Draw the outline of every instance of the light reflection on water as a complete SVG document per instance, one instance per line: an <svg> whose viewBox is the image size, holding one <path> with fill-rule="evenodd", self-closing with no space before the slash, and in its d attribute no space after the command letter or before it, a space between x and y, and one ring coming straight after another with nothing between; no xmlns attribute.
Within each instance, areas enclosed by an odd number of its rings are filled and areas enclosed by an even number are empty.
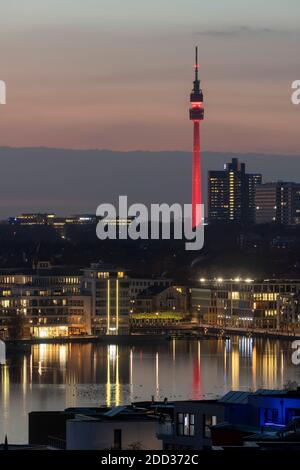
<svg viewBox="0 0 300 470"><path fill-rule="evenodd" d="M299 369L291 363L291 351L290 343L271 340L254 339L243 337L234 337L226 340L219 339L196 341L171 340L151 345L134 345L69 344L61 345L47 344L33 345L30 353L9 355L5 366L0 366L0 442L3 442L6 433L10 443L27 443L27 413L32 410L59 410L71 406L118 405L151 398L160 399L167 397L172 400L187 399L214 398L231 389L252 390L259 388L281 388L289 380L300 382Z"/></svg>

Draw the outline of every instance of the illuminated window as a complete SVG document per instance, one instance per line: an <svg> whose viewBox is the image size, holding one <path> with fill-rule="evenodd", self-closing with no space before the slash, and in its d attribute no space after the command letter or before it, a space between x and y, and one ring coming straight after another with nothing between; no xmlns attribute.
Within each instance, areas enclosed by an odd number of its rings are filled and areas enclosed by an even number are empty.
<svg viewBox="0 0 300 470"><path fill-rule="evenodd" d="M99 279L104 278L104 279L109 277L109 272L98 272L98 277Z"/></svg>
<svg viewBox="0 0 300 470"><path fill-rule="evenodd" d="M216 416L208 415L204 415L203 418L203 437L207 438L211 438L211 426L213 426L217 424L217 418Z"/></svg>
<svg viewBox="0 0 300 470"><path fill-rule="evenodd" d="M239 292L232 292L232 297L231 298L235 300L236 300L240 299L240 295Z"/></svg>
<svg viewBox="0 0 300 470"><path fill-rule="evenodd" d="M195 435L195 431L194 427L195 421L194 423L195 416L194 414L184 413L178 413L177 416L177 434L180 436L193 436Z"/></svg>

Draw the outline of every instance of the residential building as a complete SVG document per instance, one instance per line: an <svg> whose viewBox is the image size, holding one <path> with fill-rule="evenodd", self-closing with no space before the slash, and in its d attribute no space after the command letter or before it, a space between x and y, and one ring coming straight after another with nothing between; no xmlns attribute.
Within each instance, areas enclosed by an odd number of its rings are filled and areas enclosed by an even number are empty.
<svg viewBox="0 0 300 470"><path fill-rule="evenodd" d="M282 319L285 318L281 313L281 301L287 297L291 300L292 297L297 304L294 308L294 315L289 316L289 328L291 329L300 327L300 319L298 305L298 301L300 293L300 280L262 280L242 279L238 278L228 280L220 278L211 280L200 279L199 285L191 287L190 291L191 301L191 312L198 317L199 321L205 323L226 326L231 326L269 328L278 328L282 327Z"/></svg>
<svg viewBox="0 0 300 470"><path fill-rule="evenodd" d="M152 285L154 289L167 289L171 281L167 279L129 279L124 270L102 262L94 263L88 268L84 269L60 266L53 266L47 261L36 261L33 268L9 269L0 271L0 338L4 339L17 338L49 338L88 334L99 335L129 334L129 313L133 310L135 299L141 291ZM171 299L169 294L168 299L170 310L176 309L175 298ZM177 290L173 290L177 297L183 297ZM187 309L180 307L180 311Z"/></svg>
<svg viewBox="0 0 300 470"><path fill-rule="evenodd" d="M274 223L284 225L294 225L300 223L300 184L291 182L280 182L268 183L262 184L256 187L255 192L255 221L257 224L270 223Z"/></svg>
<svg viewBox="0 0 300 470"><path fill-rule="evenodd" d="M169 402L166 397L162 402L149 401L133 403L129 405L110 407L84 407L68 408L63 411L46 411L29 413L29 446L47 446L53 449L84 450L183 450L194 451L208 449L259 445L264 441L278 444L292 442L299 446L300 418L300 390L273 390L259 389L255 391L229 391L222 397L209 400L182 400Z"/></svg>
<svg viewBox="0 0 300 470"><path fill-rule="evenodd" d="M36 269L8 270L2 270L0 274L0 338L5 339L24 337L29 338L46 338L87 334L91 334L90 298L81 294L80 285L80 273L78 269L52 266L47 262L39 262Z"/></svg>
<svg viewBox="0 0 300 470"><path fill-rule="evenodd" d="M123 269L114 267L107 263L100 262L96 263L92 263L90 267L83 270L81 281L81 289L82 293L91 297L91 323L92 333L97 335L102 334L112 335L128 333L129 329L129 322L130 300L129 295L130 281Z"/></svg>
<svg viewBox="0 0 300 470"><path fill-rule="evenodd" d="M291 439L292 435L291 431L295 432L295 423L299 421L300 411L300 394L299 390L290 391L282 390L267 390L261 389L254 392L249 392L233 391L229 392L223 397L218 402L224 406L224 422L220 422L211 427L212 443L217 446L243 446L245 442L254 442L261 439L261 436L267 432L271 439L279 444L279 440L284 441L284 434L287 430Z"/></svg>
<svg viewBox="0 0 300 470"><path fill-rule="evenodd" d="M160 417L154 408L134 405L97 408L69 408L61 412L54 411L34 412L29 413L29 445L46 445L56 449L79 450L162 450L162 443L156 435L158 421Z"/></svg>
<svg viewBox="0 0 300 470"><path fill-rule="evenodd" d="M167 418L158 425L157 435L163 441L163 450L178 450L182 449L189 450L199 450L208 449L212 447L211 432L211 427L224 420L224 406L216 400L187 400L185 401L175 401L172 405L172 418Z"/></svg>
<svg viewBox="0 0 300 470"><path fill-rule="evenodd" d="M165 288L170 286L171 284L172 286L172 279L164 278L132 278L134 277L130 278L130 284L129 291L130 299L133 300L137 297L143 292L147 289L153 286L154 287L161 287Z"/></svg>
<svg viewBox="0 0 300 470"><path fill-rule="evenodd" d="M245 170L245 164L239 162L237 158L233 158L231 163L226 164L223 171L209 171L208 180L208 214L209 222L229 222L249 224L253 224L255 220L255 190L257 186L261 184L262 178L261 174L247 174Z"/></svg>
<svg viewBox="0 0 300 470"><path fill-rule="evenodd" d="M222 397L211 400L196 400L176 401L169 404L171 411L158 425L157 435L163 441L163 449L170 450L200 450L212 448L224 448L228 446L243 446L245 442L249 445L262 440L276 441L277 445L281 442L292 440L299 443L300 419L300 390L271 390L259 389L255 392L243 391L230 391Z"/></svg>
<svg viewBox="0 0 300 470"><path fill-rule="evenodd" d="M188 309L188 301L186 289L184 287L176 286L170 286L166 287L162 286L153 286L144 290L137 296L134 304L133 305L133 312L142 313L156 313L169 312L171 311L186 314Z"/></svg>
<svg viewBox="0 0 300 470"><path fill-rule="evenodd" d="M73 419L67 421L66 430L66 450L105 450L109 449L120 450L158 450L162 449L161 441L157 438L156 433L158 416L151 416L143 411L139 413L138 410L128 410L127 407L117 407L100 416L86 416L78 415ZM126 413L121 411L126 409Z"/></svg>

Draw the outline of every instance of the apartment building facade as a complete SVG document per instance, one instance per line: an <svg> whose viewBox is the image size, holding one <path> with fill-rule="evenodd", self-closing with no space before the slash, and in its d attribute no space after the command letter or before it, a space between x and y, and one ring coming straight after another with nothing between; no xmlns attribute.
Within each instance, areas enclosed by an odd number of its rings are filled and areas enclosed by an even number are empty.
<svg viewBox="0 0 300 470"><path fill-rule="evenodd" d="M262 184L255 188L255 220L256 224L273 223L284 225L296 225L300 223L300 183L286 182L278 181L280 182L274 182Z"/></svg>
<svg viewBox="0 0 300 470"><path fill-rule="evenodd" d="M130 281L123 269L114 267L106 263L100 262L98 263L92 263L90 267L82 270L81 287L81 292L91 298L91 325L92 333L97 335L102 334L110 335L125 334L129 332L129 321L128 316L130 309L130 299L129 295Z"/></svg>
<svg viewBox="0 0 300 470"><path fill-rule="evenodd" d="M1 339L34 338L48 338L74 335L91 334L90 309L90 297L81 294L80 287L80 276L78 270L51 267L48 262L38 264L37 269L24 269L20 271L14 269L14 273L9 270L0 272L0 335Z"/></svg>
<svg viewBox="0 0 300 470"><path fill-rule="evenodd" d="M284 326L293 329L300 327L300 311L299 307L300 289L300 280L267 280L257 281L250 279L239 279L239 278L227 280L219 278L211 280L200 280L198 285L191 288L190 293L191 312L198 317L199 321L206 323L225 326L271 328L283 328Z"/></svg>
<svg viewBox="0 0 300 470"><path fill-rule="evenodd" d="M209 222L213 223L217 222L253 224L255 219L255 193L256 187L260 185L262 180L261 174L247 174L245 164L239 162L237 158L233 158L232 161L225 165L223 170L209 171L208 178L208 214Z"/></svg>

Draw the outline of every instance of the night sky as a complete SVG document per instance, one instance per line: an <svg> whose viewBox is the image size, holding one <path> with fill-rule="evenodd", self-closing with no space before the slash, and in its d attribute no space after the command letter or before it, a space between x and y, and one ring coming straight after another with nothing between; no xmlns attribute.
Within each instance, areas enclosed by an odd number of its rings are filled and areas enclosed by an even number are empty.
<svg viewBox="0 0 300 470"><path fill-rule="evenodd" d="M206 118L203 128L203 145L206 150L247 152L288 153L299 154L299 141L300 107L292 106L290 98L292 81L299 78L300 4L298 0L274 0L268 2L240 0L153 0L149 2L138 0L28 0L24 2L12 0L1 3L0 47L1 51L0 79L5 80L8 88L8 104L0 108L1 137L0 145L21 146L41 146L75 148L107 148L117 150L189 150L191 145L191 128L188 118L188 97L192 85L194 45L199 45L200 74L204 91Z"/></svg>
<svg viewBox="0 0 300 470"><path fill-rule="evenodd" d="M154 195L162 201L189 202L191 165L192 127L188 117L189 99L193 77L194 46L198 44L201 77L205 103L205 120L202 126L202 149L217 152L282 155L273 168L272 159L246 157L249 171L262 171L267 179L300 179L299 141L300 107L291 104L291 82L300 78L299 55L300 34L299 30L300 4L298 0L280 1L211 0L207 2L196 0L153 0L149 2L133 0L54 0L41 2L37 0L11 0L1 6L0 49L0 79L7 83L7 104L0 107L0 146L21 147L45 147L71 149L110 149L114 151L172 151L173 156L160 154L112 153L105 157L100 153L93 156L93 161L84 153L53 152L20 150L15 152L1 151L2 179L0 217L27 210L57 210L61 213L91 211L104 199L108 202L126 191L137 201L150 202ZM225 157L217 161L205 159L203 176L205 186L207 170L222 168ZM287 160L285 155L294 155L293 160ZM179 155L176 151L187 152Z"/></svg>

